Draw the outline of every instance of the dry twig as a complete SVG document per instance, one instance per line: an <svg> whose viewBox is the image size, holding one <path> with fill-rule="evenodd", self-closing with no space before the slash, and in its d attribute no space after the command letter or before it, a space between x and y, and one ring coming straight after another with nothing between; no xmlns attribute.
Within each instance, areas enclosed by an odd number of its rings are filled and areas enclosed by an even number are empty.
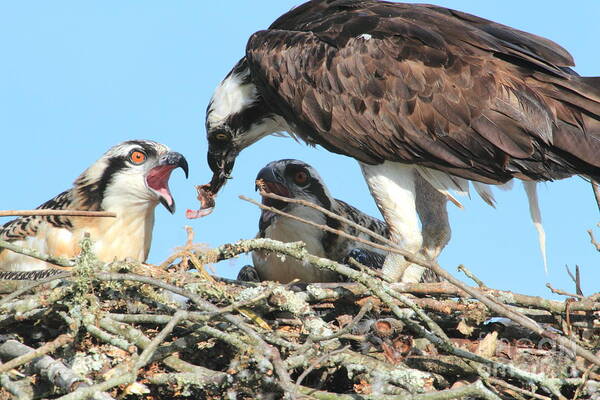
<svg viewBox="0 0 600 400"><path fill-rule="evenodd" d="M592 230L591 229L587 231L590 237L590 241L592 245L596 248L596 250L600 252L600 243L597 242L595 238L595 236Z"/></svg>
<svg viewBox="0 0 600 400"><path fill-rule="evenodd" d="M553 288L551 284L547 282L546 286L552 293L564 296L571 297L577 299L584 299L585 297L581 295L575 294L570 293L562 290Z"/></svg>
<svg viewBox="0 0 600 400"><path fill-rule="evenodd" d="M62 216L85 217L108 217L112 218L116 217L116 213L101 211L90 211L68 210L61 210L39 209L34 210L14 210L0 211L0 217L28 216Z"/></svg>

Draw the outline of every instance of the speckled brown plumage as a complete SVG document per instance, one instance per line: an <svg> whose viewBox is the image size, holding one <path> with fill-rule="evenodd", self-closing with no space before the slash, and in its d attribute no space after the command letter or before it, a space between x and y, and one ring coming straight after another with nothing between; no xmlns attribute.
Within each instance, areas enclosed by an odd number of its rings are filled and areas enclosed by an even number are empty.
<svg viewBox="0 0 600 400"><path fill-rule="evenodd" d="M50 277L64 273L64 271L59 269L47 269L43 270L25 271L27 272L19 271L0 271L0 280L21 280L32 281L45 279Z"/></svg>
<svg viewBox="0 0 600 400"><path fill-rule="evenodd" d="M64 228L68 229L73 227L70 217L64 216L28 216L12 220L4 224L0 229L0 240L12 241L25 238L36 234L40 224L48 224L57 228ZM65 191L35 209L41 209L64 210L70 209L75 210L72 206L74 202L72 191ZM0 249L1 253L3 249Z"/></svg>

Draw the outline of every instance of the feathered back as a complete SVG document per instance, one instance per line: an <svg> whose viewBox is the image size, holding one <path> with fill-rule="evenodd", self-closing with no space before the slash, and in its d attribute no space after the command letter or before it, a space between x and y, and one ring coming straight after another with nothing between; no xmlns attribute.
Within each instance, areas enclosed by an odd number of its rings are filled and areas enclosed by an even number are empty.
<svg viewBox="0 0 600 400"><path fill-rule="evenodd" d="M441 7L367 0L315 0L301 5L276 20L268 30L256 32L247 44L248 65L265 101L288 121L292 121L303 139L371 164L387 160L419 164L465 178L487 183L503 183L514 177L537 180L559 179L575 173L600 178L600 78L580 78L571 68L574 60L565 49L550 40L481 18Z"/></svg>

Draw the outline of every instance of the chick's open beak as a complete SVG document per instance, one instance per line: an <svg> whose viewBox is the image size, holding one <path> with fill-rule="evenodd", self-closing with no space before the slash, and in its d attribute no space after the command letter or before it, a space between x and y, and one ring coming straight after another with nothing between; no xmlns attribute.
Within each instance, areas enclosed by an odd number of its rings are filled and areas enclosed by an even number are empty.
<svg viewBox="0 0 600 400"><path fill-rule="evenodd" d="M150 170L146 176L146 182L149 188L157 194L161 203L167 210L173 214L175 211L175 202L169 188L169 179L172 171L177 168L182 168L187 179L189 173L189 169L187 161L183 155L177 152L168 152L160 157L157 165Z"/></svg>

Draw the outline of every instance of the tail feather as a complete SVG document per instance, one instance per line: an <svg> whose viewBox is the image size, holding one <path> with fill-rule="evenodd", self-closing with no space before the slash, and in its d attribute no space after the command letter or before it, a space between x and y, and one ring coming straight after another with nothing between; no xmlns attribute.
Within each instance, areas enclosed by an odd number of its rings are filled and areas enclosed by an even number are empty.
<svg viewBox="0 0 600 400"><path fill-rule="evenodd" d="M450 189L462 195L469 195L469 181L459 178L451 176L443 172L423 167L417 166L416 169L421 176L438 191L444 195L451 201L460 208L463 208L462 204L450 193ZM537 182L533 181L523 181L523 185L527 195L528 199L530 214L533 224L537 232L539 246L543 260L545 273L548 274L548 268L546 248L546 235L543 226L537 191ZM494 207L496 202L490 186L476 181L471 181L475 190L486 203ZM497 186L503 190L508 190L512 188L512 180L505 184Z"/></svg>
<svg viewBox="0 0 600 400"><path fill-rule="evenodd" d="M544 264L545 273L548 274L546 247L546 235L543 227L537 192L537 183L532 181L523 181L523 185L527 195L528 199L531 218L538 235L538 240Z"/></svg>
<svg viewBox="0 0 600 400"><path fill-rule="evenodd" d="M482 183L473 181L473 185L475 189L481 198L489 205L495 208L496 202L492 191L489 185L483 184Z"/></svg>
<svg viewBox="0 0 600 400"><path fill-rule="evenodd" d="M450 193L451 190L463 195L469 195L469 181L464 179L451 176L441 171L433 170L428 168L417 166L416 169L423 178L437 190L448 198L452 202L460 208L463 208L462 204ZM545 273L548 274L548 268L546 248L546 235L543 226L537 191L537 182L533 181L523 181L523 185L527 195L528 199L530 214L533 224L537 232L539 246L543 260ZM494 208L496 201L489 185L474 181L471 181L475 190L484 201ZM512 186L512 180L505 184L497 186L503 190L509 190Z"/></svg>
<svg viewBox="0 0 600 400"><path fill-rule="evenodd" d="M500 185L497 185L495 186L501 190L506 191L512 190L512 189L514 185L514 181L512 180L510 180L505 183Z"/></svg>
<svg viewBox="0 0 600 400"><path fill-rule="evenodd" d="M450 175L448 173L419 166L415 167L422 177L437 190L445 196L453 203L460 208L464 208L460 201L450 192L452 191L459 195L470 197L469 181L465 179ZM492 191L490 185L474 181L471 181L475 190L484 201L490 206L495 207L496 201ZM512 186L512 182L501 186Z"/></svg>

